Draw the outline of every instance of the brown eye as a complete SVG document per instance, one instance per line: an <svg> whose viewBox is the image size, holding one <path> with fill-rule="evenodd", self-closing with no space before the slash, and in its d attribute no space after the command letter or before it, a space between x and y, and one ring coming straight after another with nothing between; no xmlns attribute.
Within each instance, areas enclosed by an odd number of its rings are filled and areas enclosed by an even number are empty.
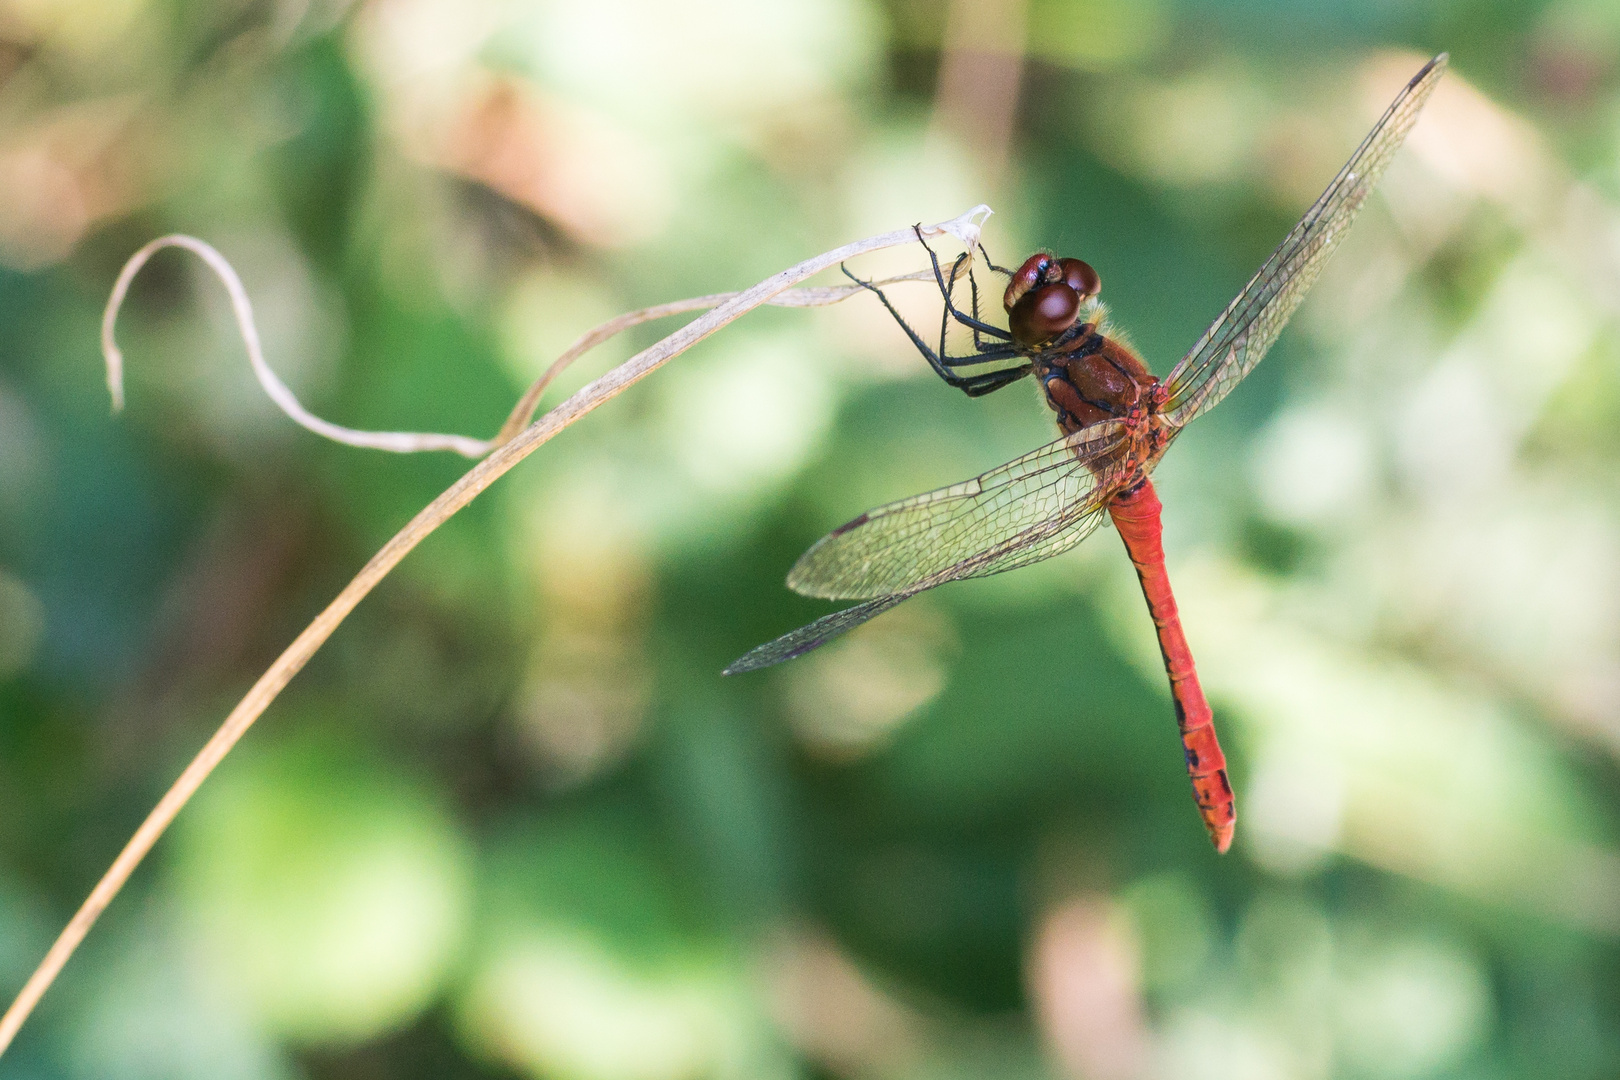
<svg viewBox="0 0 1620 1080"><path fill-rule="evenodd" d="M1038 252L1028 258L1012 276L1004 295L1004 307L1010 313L1018 302L1034 287L1044 282L1052 262L1051 256L1043 252Z"/></svg>
<svg viewBox="0 0 1620 1080"><path fill-rule="evenodd" d="M1060 282L1042 286L1029 292L1016 303L1009 315L1010 329L1016 343L1026 346L1038 345L1060 334L1072 325L1078 313L1081 299L1078 293L1068 284Z"/></svg>
<svg viewBox="0 0 1620 1080"><path fill-rule="evenodd" d="M1077 292L1082 300L1091 298L1100 292L1100 278L1096 271L1087 263L1078 259L1066 258L1059 261L1064 281Z"/></svg>

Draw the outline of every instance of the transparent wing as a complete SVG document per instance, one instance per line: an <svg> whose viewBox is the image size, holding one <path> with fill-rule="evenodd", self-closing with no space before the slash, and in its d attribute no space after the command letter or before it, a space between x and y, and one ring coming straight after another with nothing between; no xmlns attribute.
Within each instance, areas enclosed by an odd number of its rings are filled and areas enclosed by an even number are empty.
<svg viewBox="0 0 1620 1080"><path fill-rule="evenodd" d="M858 625L898 604L913 594L893 594L875 599L828 615L752 650L726 668L722 674L733 675L764 668L803 655Z"/></svg>
<svg viewBox="0 0 1620 1080"><path fill-rule="evenodd" d="M902 591L884 595L828 615L750 651L723 671L727 675L752 671L804 655L836 637L920 593L948 581L993 574L1039 561L1076 545L1097 528L1106 516L1106 501L1093 500L1074 506L1023 534L1016 540L1009 540L961 561Z"/></svg>
<svg viewBox="0 0 1620 1080"><path fill-rule="evenodd" d="M800 558L788 575L788 586L805 595L837 599L864 599L914 591L960 577L988 575L1050 557L1079 542L1089 531L1075 529L1113 493L1120 481L1110 463L1123 455L1126 435L1122 423L1109 421L1069 435L976 478L870 510L821 539Z"/></svg>
<svg viewBox="0 0 1620 1080"><path fill-rule="evenodd" d="M1220 401L1265 355L1307 292L1411 128L1446 67L1447 54L1436 56L1409 82L1330 185L1240 293L1166 379L1169 395L1164 409L1167 421L1178 428Z"/></svg>
<svg viewBox="0 0 1620 1080"><path fill-rule="evenodd" d="M998 573L1051 557L1081 542L1105 520L1107 502L1130 477L1131 467L1119 464L1127 447L1123 424L1111 421L1065 437L975 479L869 511L822 539L797 562L788 581L799 592L831 598L869 598L865 602L823 617L749 652L724 671L736 675L796 658L919 593L949 581Z"/></svg>

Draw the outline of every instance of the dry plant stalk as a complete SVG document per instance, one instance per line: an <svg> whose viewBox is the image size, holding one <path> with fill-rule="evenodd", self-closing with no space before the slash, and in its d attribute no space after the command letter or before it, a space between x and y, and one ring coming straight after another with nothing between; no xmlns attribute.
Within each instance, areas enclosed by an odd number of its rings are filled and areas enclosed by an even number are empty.
<svg viewBox="0 0 1620 1080"><path fill-rule="evenodd" d="M285 412L307 428L347 444L399 451L451 449L474 457L493 451L419 513L377 553L256 682L145 819L77 911L0 1020L0 1056L97 919L182 808L240 738L355 607L418 543L515 465L567 427L708 336L759 305L808 306L834 303L862 290L857 285L795 290L795 284L855 256L915 242L918 237L956 236L971 253L990 208L980 205L949 221L894 231L857 241L797 264L742 292L679 301L619 316L583 336L529 389L495 439L482 442L461 436L362 432L333 425L308 413L265 363L245 290L226 260L208 244L187 236L165 236L144 246L130 260L116 282L104 317L102 341L115 410L122 406L122 357L113 340L113 324L133 276L156 250L176 245L197 253L225 282L254 369L266 391ZM595 380L531 424L527 422L546 385L573 359L624 329L659 317L705 308L709 311Z"/></svg>
<svg viewBox="0 0 1620 1080"><path fill-rule="evenodd" d="M172 234L150 241L129 258L115 282L102 319L101 342L113 412L120 412L124 406L123 355L115 340L115 323L134 278L156 252L168 247L184 248L200 257L224 284L253 371L266 395L292 420L318 435L351 446L403 453L448 450L476 460L510 440L528 424L548 385L580 356L629 328L677 314L712 309L743 295L734 291L680 300L621 314L580 336L525 392L494 439L482 440L465 436L429 433L363 431L334 424L311 414L266 362L247 291L229 261L209 243L184 234ZM762 302L776 306L801 307L830 305L864 290L853 284L818 288L791 288ZM880 286L907 280L933 280L932 271L920 271L875 282Z"/></svg>

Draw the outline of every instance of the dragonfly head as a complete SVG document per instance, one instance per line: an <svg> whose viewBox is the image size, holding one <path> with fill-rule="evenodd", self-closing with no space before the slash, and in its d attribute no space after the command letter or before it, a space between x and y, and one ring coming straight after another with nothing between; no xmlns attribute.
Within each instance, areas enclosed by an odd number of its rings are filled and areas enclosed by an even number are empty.
<svg viewBox="0 0 1620 1080"><path fill-rule="evenodd" d="M1004 296L1004 304L1009 316L1009 325L1015 343L1027 347L1035 347L1059 335L1073 325L1085 301L1097 295L1100 290L1100 278L1089 264L1074 258L1058 258L1048 253L1039 252L1028 258L1013 275Z"/></svg>

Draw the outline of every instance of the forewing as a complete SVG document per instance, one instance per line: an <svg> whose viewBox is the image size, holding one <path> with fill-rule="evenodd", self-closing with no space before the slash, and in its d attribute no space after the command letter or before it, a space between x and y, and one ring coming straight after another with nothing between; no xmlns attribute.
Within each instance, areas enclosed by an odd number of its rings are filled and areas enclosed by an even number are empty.
<svg viewBox="0 0 1620 1080"><path fill-rule="evenodd" d="M1445 69L1448 57L1443 53L1429 62L1405 87L1334 180L1226 310L1215 321L1167 379L1166 419L1177 428L1216 404L1264 357L1313 283L1406 136Z"/></svg>
<svg viewBox="0 0 1620 1080"><path fill-rule="evenodd" d="M799 559L788 576L788 585L802 594L833 599L862 599L920 590L955 578L995 573L1054 555L1079 542L1089 531L1076 528L1111 495L1118 479L1106 464L1121 455L1126 436L1123 424L1110 420L1065 437L976 478L871 510L822 538Z"/></svg>

